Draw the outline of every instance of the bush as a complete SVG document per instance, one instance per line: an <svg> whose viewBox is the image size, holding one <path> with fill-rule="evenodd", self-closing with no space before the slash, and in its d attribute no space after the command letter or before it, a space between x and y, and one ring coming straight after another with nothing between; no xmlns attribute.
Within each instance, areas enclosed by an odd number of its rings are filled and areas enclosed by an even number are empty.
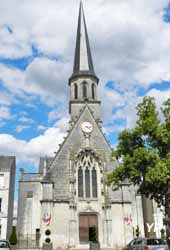
<svg viewBox="0 0 170 250"><path fill-rule="evenodd" d="M16 232L16 228L14 225L12 228L12 232L9 238L9 241L11 245L16 245L17 243L17 237Z"/></svg>
<svg viewBox="0 0 170 250"><path fill-rule="evenodd" d="M90 230L90 241L96 243L98 242L97 235L97 228L94 226L95 227L91 227Z"/></svg>
<svg viewBox="0 0 170 250"><path fill-rule="evenodd" d="M46 238L45 241L46 243L50 244L51 240L50 238Z"/></svg>
<svg viewBox="0 0 170 250"><path fill-rule="evenodd" d="M161 237L162 239L166 239L165 230L163 227L160 231L161 233Z"/></svg>
<svg viewBox="0 0 170 250"><path fill-rule="evenodd" d="M136 231L136 237L139 237L140 234L139 227L137 224Z"/></svg>
<svg viewBox="0 0 170 250"><path fill-rule="evenodd" d="M48 236L52 233L51 232L50 230L46 230L45 233L46 236Z"/></svg>

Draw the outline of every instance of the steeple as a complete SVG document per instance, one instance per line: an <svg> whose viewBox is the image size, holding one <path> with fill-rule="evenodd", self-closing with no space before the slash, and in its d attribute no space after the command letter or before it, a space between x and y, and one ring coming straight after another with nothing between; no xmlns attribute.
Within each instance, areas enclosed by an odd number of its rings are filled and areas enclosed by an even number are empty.
<svg viewBox="0 0 170 250"><path fill-rule="evenodd" d="M77 37L74 63L73 72L69 80L70 92L70 110L71 118L74 122L82 111L85 105L87 105L93 113L96 119L100 119L100 102L98 99L97 89L99 80L94 71L94 68L92 58L89 41L85 18L82 1L80 4L79 15L78 20Z"/></svg>
<svg viewBox="0 0 170 250"><path fill-rule="evenodd" d="M73 73L71 77L71 79L77 76L83 75L87 75L92 76L98 81L98 79L96 75L95 75L93 63L90 46L87 29L84 12L83 5L82 1L81 0L80 4L78 21L77 36L76 45L74 62Z"/></svg>

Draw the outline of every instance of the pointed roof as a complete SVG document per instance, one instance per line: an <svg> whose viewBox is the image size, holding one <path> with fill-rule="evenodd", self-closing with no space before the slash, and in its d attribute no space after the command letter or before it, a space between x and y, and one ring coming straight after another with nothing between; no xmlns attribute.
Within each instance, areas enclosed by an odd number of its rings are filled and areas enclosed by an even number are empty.
<svg viewBox="0 0 170 250"><path fill-rule="evenodd" d="M93 63L90 46L87 29L85 18L82 1L80 3L79 16L78 20L77 37L75 53L74 65L73 70L72 78L76 76L83 75L90 75L94 77L98 80L97 76L95 75Z"/></svg>

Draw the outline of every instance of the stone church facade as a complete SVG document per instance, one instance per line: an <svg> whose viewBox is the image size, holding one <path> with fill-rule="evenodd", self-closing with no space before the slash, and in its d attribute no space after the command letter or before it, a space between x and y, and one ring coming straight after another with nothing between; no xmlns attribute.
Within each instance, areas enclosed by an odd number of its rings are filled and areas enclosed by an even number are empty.
<svg viewBox="0 0 170 250"><path fill-rule="evenodd" d="M100 244L103 249L109 248L122 247L132 239L136 227L138 224L142 236L144 233L144 227L142 203L141 197L137 195L135 189L124 183L121 190L115 191L106 185L106 176L111 170L117 166L117 162L111 159L112 150L102 130L102 124L100 114L100 101L97 93L99 80L95 73L92 58L85 19L82 3L81 2L79 14L75 56L73 73L69 79L70 97L70 118L68 135L64 140L54 158L41 158L39 172L32 174L25 173L22 169L20 170L19 193L18 218L18 234L22 235L22 239L30 237L36 242L37 246L41 246L47 237L51 239L54 249L65 246L71 246L77 249L88 249L91 235L91 229L95 227ZM50 236L46 235L47 230L50 230Z"/></svg>

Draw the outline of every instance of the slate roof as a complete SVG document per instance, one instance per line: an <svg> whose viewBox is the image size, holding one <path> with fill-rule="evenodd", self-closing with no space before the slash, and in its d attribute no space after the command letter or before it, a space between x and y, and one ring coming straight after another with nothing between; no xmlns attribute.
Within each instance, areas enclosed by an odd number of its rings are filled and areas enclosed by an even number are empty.
<svg viewBox="0 0 170 250"><path fill-rule="evenodd" d="M96 75L95 75L93 63L90 46L87 29L84 12L82 2L80 2L79 16L78 20L77 37L76 44L75 55L73 71L71 78L83 75L89 75L94 77L97 79L98 79Z"/></svg>

